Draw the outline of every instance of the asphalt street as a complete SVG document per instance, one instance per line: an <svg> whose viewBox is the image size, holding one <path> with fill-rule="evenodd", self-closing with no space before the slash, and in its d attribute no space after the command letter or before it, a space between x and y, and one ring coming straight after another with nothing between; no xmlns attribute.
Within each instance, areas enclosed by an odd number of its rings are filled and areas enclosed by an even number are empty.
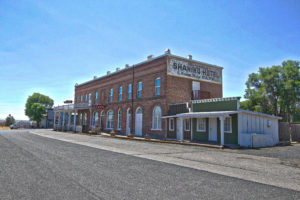
<svg viewBox="0 0 300 200"><path fill-rule="evenodd" d="M58 140L40 136L26 131L19 130L17 131L0 131L0 199L75 199L300 199L300 192L292 190L240 179L195 169L138 157Z"/></svg>

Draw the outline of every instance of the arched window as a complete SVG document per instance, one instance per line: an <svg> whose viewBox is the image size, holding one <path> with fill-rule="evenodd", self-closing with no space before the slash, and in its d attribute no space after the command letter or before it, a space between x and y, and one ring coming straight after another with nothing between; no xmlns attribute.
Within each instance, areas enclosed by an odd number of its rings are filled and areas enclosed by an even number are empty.
<svg viewBox="0 0 300 200"><path fill-rule="evenodd" d="M120 130L121 130L122 118L122 112L121 108L118 112L118 124L117 129Z"/></svg>
<svg viewBox="0 0 300 200"><path fill-rule="evenodd" d="M100 115L100 127L103 128L104 128L105 118L105 113L103 110Z"/></svg>
<svg viewBox="0 0 300 200"><path fill-rule="evenodd" d="M98 112L94 112L93 119L93 123L92 121L93 126L97 126L98 124Z"/></svg>
<svg viewBox="0 0 300 200"><path fill-rule="evenodd" d="M158 106L157 106L153 109L152 122L152 129L161 130L161 108Z"/></svg>
<svg viewBox="0 0 300 200"><path fill-rule="evenodd" d="M108 111L107 116L107 127L106 125L107 129L113 129L114 114L113 110L109 110L111 111Z"/></svg>

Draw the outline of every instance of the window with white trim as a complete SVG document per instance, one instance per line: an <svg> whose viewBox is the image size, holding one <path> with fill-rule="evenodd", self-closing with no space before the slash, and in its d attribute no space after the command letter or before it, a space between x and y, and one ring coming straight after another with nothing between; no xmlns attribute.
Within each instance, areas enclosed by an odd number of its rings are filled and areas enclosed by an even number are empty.
<svg viewBox="0 0 300 200"><path fill-rule="evenodd" d="M113 110L109 110L111 111L108 111L107 116L107 127L106 125L107 129L113 129L114 114Z"/></svg>
<svg viewBox="0 0 300 200"><path fill-rule="evenodd" d="M98 102L98 92L95 92L95 99L94 104L97 104Z"/></svg>
<svg viewBox="0 0 300 200"><path fill-rule="evenodd" d="M86 93L85 97L85 101L87 104L88 97Z"/></svg>
<svg viewBox="0 0 300 200"><path fill-rule="evenodd" d="M205 132L206 130L206 118L197 118L197 131L200 132Z"/></svg>
<svg viewBox="0 0 300 200"><path fill-rule="evenodd" d="M119 101L122 101L122 92L123 94L122 90L123 92L122 85L119 89Z"/></svg>
<svg viewBox="0 0 300 200"><path fill-rule="evenodd" d="M132 84L129 84L128 87L128 99L132 99Z"/></svg>
<svg viewBox="0 0 300 200"><path fill-rule="evenodd" d="M105 117L105 113L103 110L100 115L100 127L103 128L104 128L105 120L104 121Z"/></svg>
<svg viewBox="0 0 300 200"><path fill-rule="evenodd" d="M83 118L83 125L87 125L87 113L84 113Z"/></svg>
<svg viewBox="0 0 300 200"><path fill-rule="evenodd" d="M226 117L224 120L224 132L228 133L232 133L232 118L230 117Z"/></svg>
<svg viewBox="0 0 300 200"><path fill-rule="evenodd" d="M160 95L161 80L160 78L156 78L155 81L155 95Z"/></svg>
<svg viewBox="0 0 300 200"><path fill-rule="evenodd" d="M93 126L97 126L98 124L98 112L94 112L93 121L92 122Z"/></svg>
<svg viewBox="0 0 300 200"><path fill-rule="evenodd" d="M190 119L184 119L184 131L190 131Z"/></svg>
<svg viewBox="0 0 300 200"><path fill-rule="evenodd" d="M121 130L122 116L122 112L121 108L118 112L118 124L117 129L120 130Z"/></svg>
<svg viewBox="0 0 300 200"><path fill-rule="evenodd" d="M77 96L76 101L78 104L79 102L79 96Z"/></svg>
<svg viewBox="0 0 300 200"><path fill-rule="evenodd" d="M161 130L161 112L162 114L160 106L156 106L153 110L152 125L152 129L157 130Z"/></svg>
<svg viewBox="0 0 300 200"><path fill-rule="evenodd" d="M137 98L142 98L142 82L138 82L137 94Z"/></svg>
<svg viewBox="0 0 300 200"><path fill-rule="evenodd" d="M112 102L113 100L113 88L111 88L110 91L109 102Z"/></svg>
<svg viewBox="0 0 300 200"><path fill-rule="evenodd" d="M169 121L169 131L174 131L174 118L170 118Z"/></svg>

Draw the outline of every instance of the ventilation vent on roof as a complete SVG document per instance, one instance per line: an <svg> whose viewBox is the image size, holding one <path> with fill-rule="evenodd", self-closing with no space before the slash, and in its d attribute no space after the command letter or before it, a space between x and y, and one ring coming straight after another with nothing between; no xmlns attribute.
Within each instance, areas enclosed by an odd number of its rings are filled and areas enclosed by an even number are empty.
<svg viewBox="0 0 300 200"><path fill-rule="evenodd" d="M191 60L192 60L192 55L187 55L187 58Z"/></svg>
<svg viewBox="0 0 300 200"><path fill-rule="evenodd" d="M129 66L129 64L126 64L125 67L128 68Z"/></svg>
<svg viewBox="0 0 300 200"><path fill-rule="evenodd" d="M170 54L171 52L169 48L168 48L165 50L165 54Z"/></svg>
<svg viewBox="0 0 300 200"><path fill-rule="evenodd" d="M149 60L154 58L154 55L150 55L146 58Z"/></svg>
<svg viewBox="0 0 300 200"><path fill-rule="evenodd" d="M120 71L120 70L119 66L117 69L116 67L116 71Z"/></svg>
<svg viewBox="0 0 300 200"><path fill-rule="evenodd" d="M112 72L109 71L107 71L107 75L108 75Z"/></svg>

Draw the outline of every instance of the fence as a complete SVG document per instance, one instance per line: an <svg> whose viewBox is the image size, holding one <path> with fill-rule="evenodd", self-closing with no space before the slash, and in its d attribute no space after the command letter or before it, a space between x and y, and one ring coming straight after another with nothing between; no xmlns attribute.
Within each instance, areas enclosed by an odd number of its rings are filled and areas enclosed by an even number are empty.
<svg viewBox="0 0 300 200"><path fill-rule="evenodd" d="M282 141L289 141L290 139L289 127L289 123L287 122L280 122L279 125L279 140ZM300 123L291 123L291 131L292 141L295 141L300 142Z"/></svg>

